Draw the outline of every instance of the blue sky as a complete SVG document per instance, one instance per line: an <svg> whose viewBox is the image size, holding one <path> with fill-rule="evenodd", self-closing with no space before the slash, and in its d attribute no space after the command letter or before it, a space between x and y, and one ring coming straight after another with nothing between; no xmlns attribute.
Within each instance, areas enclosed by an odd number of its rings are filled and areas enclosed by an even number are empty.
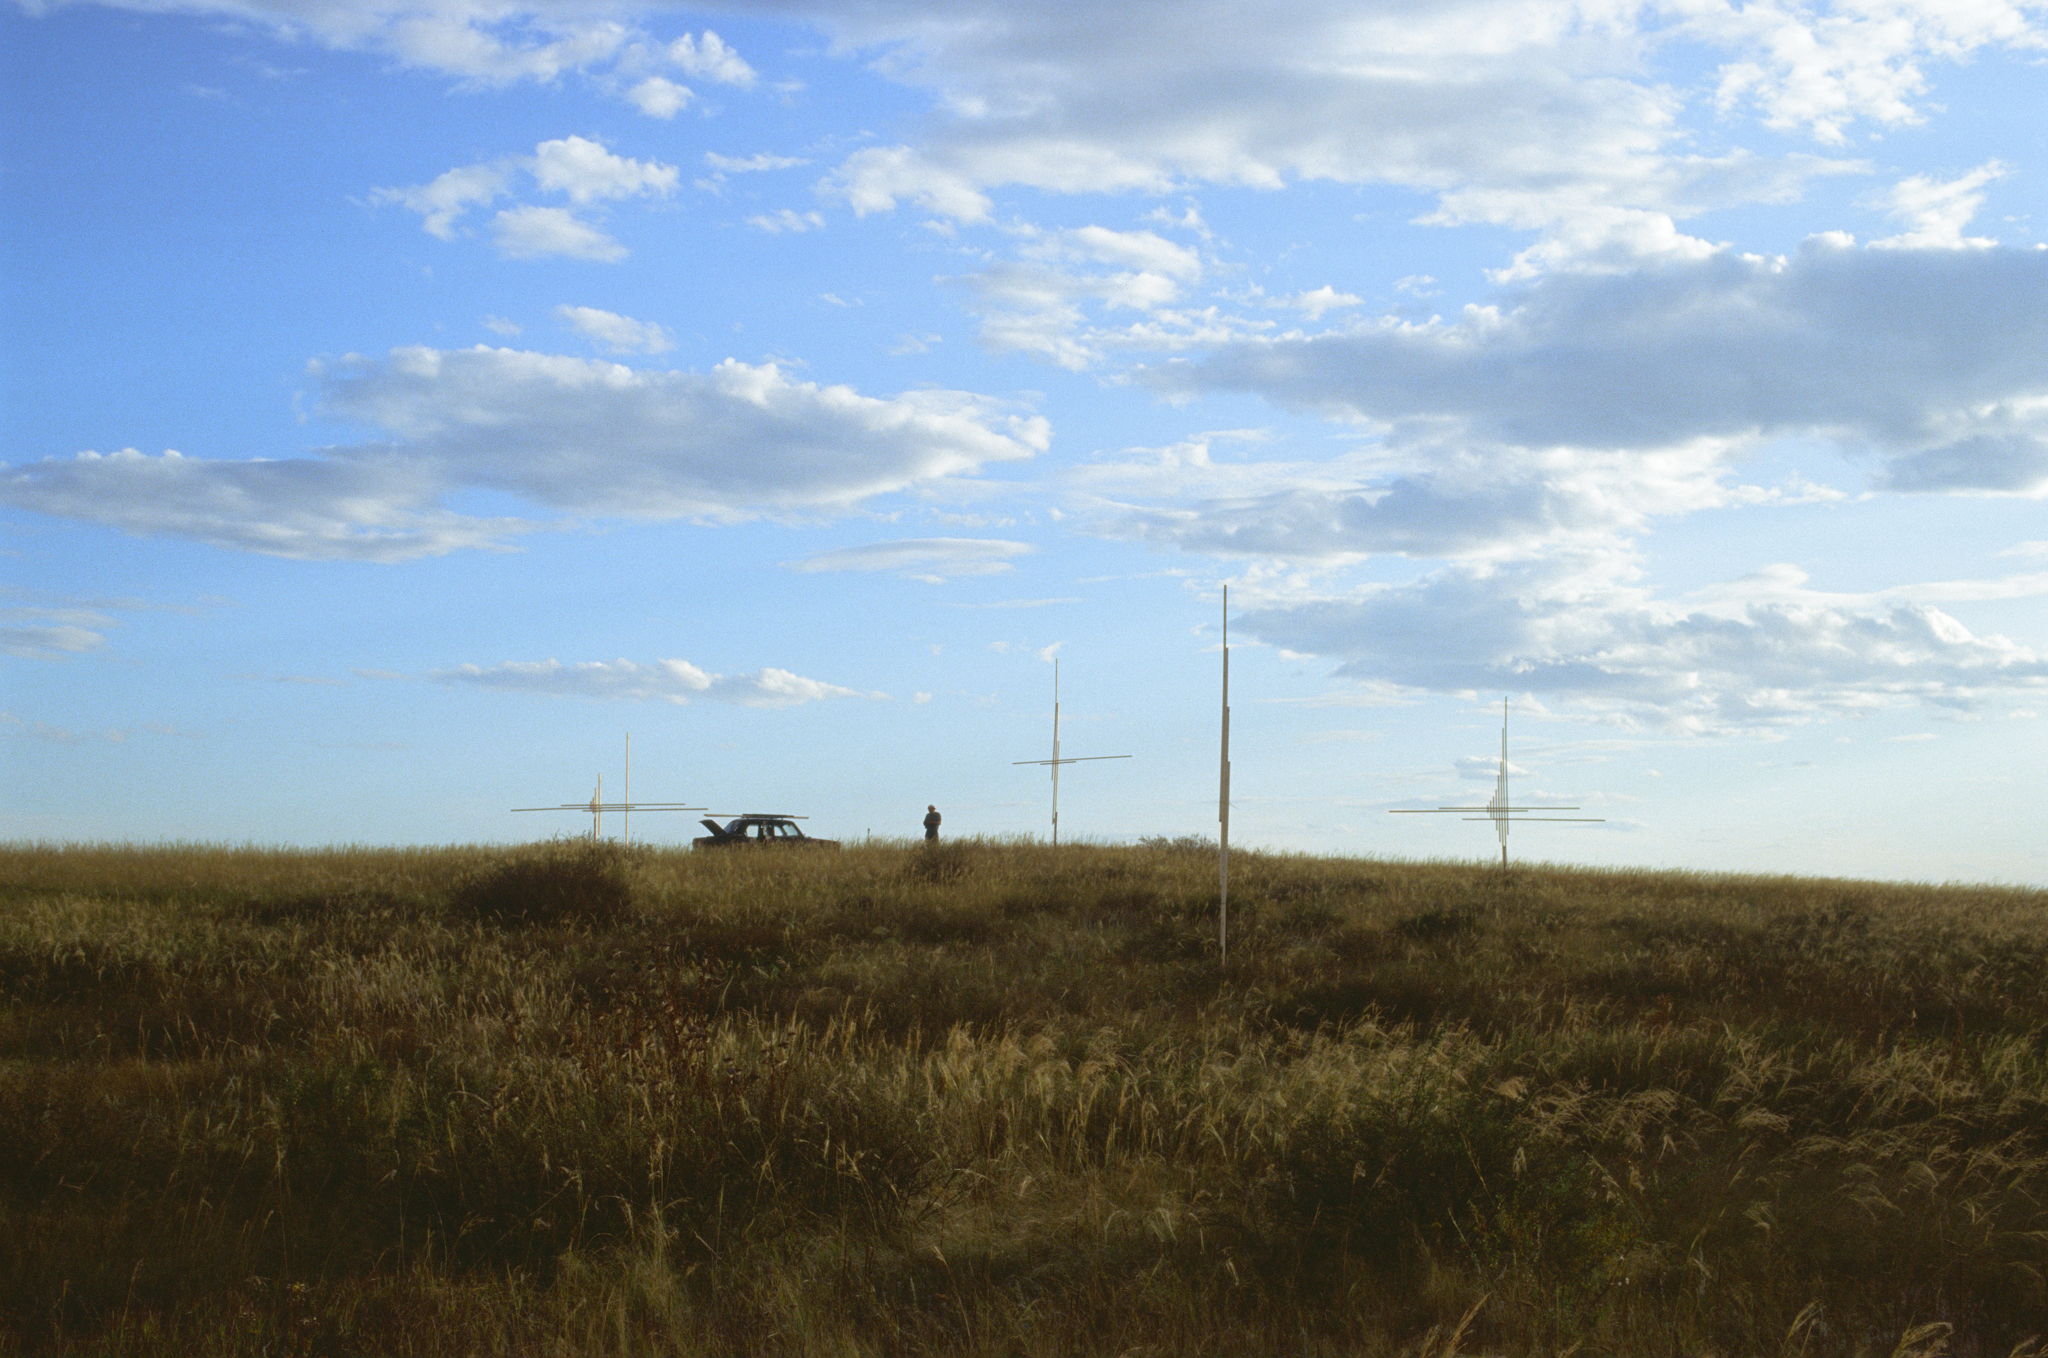
<svg viewBox="0 0 2048 1358"><path fill-rule="evenodd" d="M1043 834L1048 736L1052 656L1062 659L1068 754L1132 754L1064 778L1063 836L1213 833L1218 599L1232 601L1236 840L1275 848L1426 857L1488 856L1486 827L1385 811L1485 798L1505 696L1520 796L1578 803L1604 825L1530 827L1518 853L1589 864L2048 883L2038 814L2048 688L2048 228L2042 125L2048 6L2033 0L1837 4L1501 0L1074 5L985 0L669 4L459 0L151 0L0 6L5 108L0 630L1 832L16 839L294 843L495 841L576 829L508 809L617 792L630 730L636 797L809 814L822 835L913 835L928 801L957 833ZM641 837L678 841L692 818L646 819Z"/></svg>

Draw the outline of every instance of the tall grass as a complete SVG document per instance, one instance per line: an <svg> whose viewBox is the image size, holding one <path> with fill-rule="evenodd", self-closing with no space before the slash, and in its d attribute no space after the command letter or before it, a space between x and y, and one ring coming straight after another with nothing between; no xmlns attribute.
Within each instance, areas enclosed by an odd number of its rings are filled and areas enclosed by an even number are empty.
<svg viewBox="0 0 2048 1358"><path fill-rule="evenodd" d="M0 1352L75 1354L1501 1354L2040 1355L2048 1321L2048 894L2020 890L1555 870L1242 855L1233 862L1234 964L1214 960L1212 861L1171 844L1131 849L964 842L803 855L677 853L583 845L300 853L204 848L0 849Z"/></svg>

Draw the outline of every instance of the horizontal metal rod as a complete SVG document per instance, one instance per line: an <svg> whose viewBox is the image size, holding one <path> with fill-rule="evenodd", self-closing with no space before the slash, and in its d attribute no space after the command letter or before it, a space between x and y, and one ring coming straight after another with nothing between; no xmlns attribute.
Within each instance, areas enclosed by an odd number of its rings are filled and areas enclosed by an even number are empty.
<svg viewBox="0 0 2048 1358"><path fill-rule="evenodd" d="M1013 765L1061 765L1079 762L1120 759L1134 757L1127 755L1079 757L1066 757L1058 759L1013 761Z"/></svg>
<svg viewBox="0 0 2048 1358"><path fill-rule="evenodd" d="M594 811L607 811L620 812L634 810L661 811L667 810L682 811L705 811L704 807L662 803L590 803L586 802L553 806L510 809L515 812L534 811L574 811L588 813Z"/></svg>
<svg viewBox="0 0 2048 1358"><path fill-rule="evenodd" d="M1551 817L1467 816L1466 820L1478 822L1492 821L1496 822L1503 821L1513 824L1534 823L1605 823L1604 818L1567 818Z"/></svg>
<svg viewBox="0 0 2048 1358"><path fill-rule="evenodd" d="M1576 806L1561 806L1494 807L1490 806L1444 807L1425 809L1391 809L1388 814L1430 814L1478 812L1511 814L1529 811L1548 810L1582 809Z"/></svg>

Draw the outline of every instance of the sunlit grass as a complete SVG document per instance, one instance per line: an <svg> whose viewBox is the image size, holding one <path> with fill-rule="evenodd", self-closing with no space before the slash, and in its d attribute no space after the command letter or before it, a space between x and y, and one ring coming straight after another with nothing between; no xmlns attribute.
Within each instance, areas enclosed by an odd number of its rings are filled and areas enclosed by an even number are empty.
<svg viewBox="0 0 2048 1358"><path fill-rule="evenodd" d="M1238 855L1231 969L1215 961L1213 858L1183 849L963 843L782 855L538 847L280 852L208 846L0 849L0 1350L87 1354L1553 1354L2013 1354L2048 1331L2048 894L2037 891Z"/></svg>

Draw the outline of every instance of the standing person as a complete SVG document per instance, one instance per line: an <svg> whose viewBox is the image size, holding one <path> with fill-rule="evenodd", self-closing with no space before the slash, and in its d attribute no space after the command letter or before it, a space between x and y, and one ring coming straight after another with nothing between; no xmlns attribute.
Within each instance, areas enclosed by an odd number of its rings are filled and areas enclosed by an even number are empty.
<svg viewBox="0 0 2048 1358"><path fill-rule="evenodd" d="M937 843L942 818L935 805L928 805L928 810L923 822L926 843Z"/></svg>

